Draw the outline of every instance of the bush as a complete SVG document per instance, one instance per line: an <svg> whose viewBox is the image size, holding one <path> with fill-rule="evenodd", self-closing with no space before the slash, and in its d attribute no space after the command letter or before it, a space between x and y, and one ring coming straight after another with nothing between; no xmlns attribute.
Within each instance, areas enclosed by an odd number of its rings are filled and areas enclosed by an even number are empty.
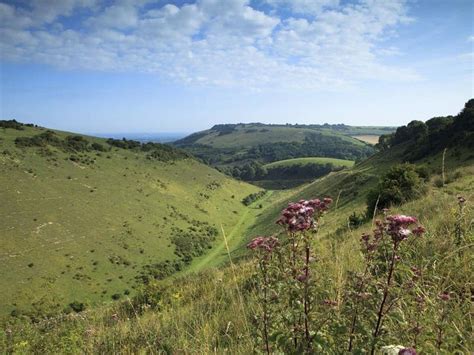
<svg viewBox="0 0 474 355"><path fill-rule="evenodd" d="M265 192L267 191L263 190L262 191L255 193L249 195L245 197L242 201L242 203L246 206L248 206L262 197L267 193Z"/></svg>
<svg viewBox="0 0 474 355"><path fill-rule="evenodd" d="M376 208L379 211L385 208L389 208L393 205L400 205L423 195L426 191L426 186L423 180L420 176L417 170L419 168L415 165L406 163L404 164L399 164L391 168L386 175L382 177L377 187L369 192L367 199L367 217L371 218Z"/></svg>
<svg viewBox="0 0 474 355"><path fill-rule="evenodd" d="M8 128L18 130L24 130L23 124L14 120L0 120L0 128L4 128L4 129Z"/></svg>
<svg viewBox="0 0 474 355"><path fill-rule="evenodd" d="M71 309L77 313L79 313L85 310L86 308L85 304L81 302L75 301L71 303L70 302L69 306Z"/></svg>
<svg viewBox="0 0 474 355"><path fill-rule="evenodd" d="M367 219L365 215L361 214L356 214L356 212L353 212L349 217L349 226L351 229L355 229L359 227L364 224Z"/></svg>
<svg viewBox="0 0 474 355"><path fill-rule="evenodd" d="M91 146L92 148L93 149L97 151L103 152L107 151L107 150L102 144L94 142Z"/></svg>

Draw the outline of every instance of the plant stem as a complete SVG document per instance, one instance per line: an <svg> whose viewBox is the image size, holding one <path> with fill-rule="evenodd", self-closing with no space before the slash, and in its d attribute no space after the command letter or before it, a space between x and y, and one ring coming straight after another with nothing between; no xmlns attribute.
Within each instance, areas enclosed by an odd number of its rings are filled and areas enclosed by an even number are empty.
<svg viewBox="0 0 474 355"><path fill-rule="evenodd" d="M296 237L294 233L290 233L290 236L292 245L290 259L291 257L292 273L291 282L294 283L297 277L296 258L297 248ZM294 306L294 302L293 295L291 295L290 298L290 308L292 312L293 337L293 341L295 350L296 350L298 345L297 336L296 311L295 313Z"/></svg>
<svg viewBox="0 0 474 355"><path fill-rule="evenodd" d="M310 306L309 293L309 270L310 250L309 241L307 240L308 236L305 236L306 246L305 270L305 274L304 297L304 311L305 315L304 319L306 343L308 352L310 352L311 348L311 339L309 325L309 310Z"/></svg>
<svg viewBox="0 0 474 355"><path fill-rule="evenodd" d="M383 318L385 314L384 311L384 307L388 297L389 293L389 289L391 284L393 273L395 266L396 250L397 252L398 242L394 242L392 253L387 280L386 284L384 288L383 297L377 315L377 321L375 329L373 333L373 338L371 351L371 355L374 355L375 351L376 342L380 331Z"/></svg>
<svg viewBox="0 0 474 355"><path fill-rule="evenodd" d="M446 316L446 312L443 306L443 309L440 321L438 327L437 340L436 338L437 349L440 350L443 342L442 337L443 339L443 327L445 320Z"/></svg>
<svg viewBox="0 0 474 355"><path fill-rule="evenodd" d="M266 353L270 354L269 340L268 335L268 302L267 290L268 286L268 278L266 264L264 260L261 265L262 265L263 279L264 283L263 287L264 287L263 303L263 307L264 329L264 338Z"/></svg>

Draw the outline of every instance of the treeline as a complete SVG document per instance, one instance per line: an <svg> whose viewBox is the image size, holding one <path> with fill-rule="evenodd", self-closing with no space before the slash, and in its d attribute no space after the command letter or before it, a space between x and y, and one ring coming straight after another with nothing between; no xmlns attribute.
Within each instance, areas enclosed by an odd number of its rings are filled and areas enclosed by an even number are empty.
<svg viewBox="0 0 474 355"><path fill-rule="evenodd" d="M325 175L333 171L340 171L345 167L338 166L328 163L324 164L312 163L303 163L272 166L268 168L257 162L251 162L239 167L239 166L220 168L219 170L237 179L247 181L270 180L287 180L298 179L300 180L317 178Z"/></svg>
<svg viewBox="0 0 474 355"><path fill-rule="evenodd" d="M130 150L139 151L146 153L146 159L155 160L166 162L192 157L186 152L168 145L150 142L146 143L141 143L134 140L128 140L124 138L120 140L116 139L108 139L104 144L97 142L92 142L83 136L79 135L69 135L63 138L55 132L51 130L47 130L36 135L27 137L17 137L15 140L15 145L20 148L37 147L41 148L54 147L64 152L71 153L85 153L94 151L99 152L108 152L113 147ZM24 130L25 126L31 127L34 125L26 125L13 120L8 121L0 121L0 127L20 130Z"/></svg>
<svg viewBox="0 0 474 355"><path fill-rule="evenodd" d="M13 119L14 120L0 120L0 128L8 129L23 130L25 126L33 127L35 125L31 124L24 124L17 121Z"/></svg>
<svg viewBox="0 0 474 355"><path fill-rule="evenodd" d="M104 145L95 142L91 143L82 136L76 135L71 135L67 136L63 139L55 132L47 129L46 131L31 137L17 137L15 140L15 145L20 148L37 147L45 148L48 146L53 146L65 152L75 152L102 151L107 151L107 149Z"/></svg>
<svg viewBox="0 0 474 355"><path fill-rule="evenodd" d="M470 99L462 110L457 116L435 117L425 122L419 121L411 121L408 125L399 127L394 133L380 136L376 148L380 150L386 150L394 146L402 144L408 144L404 158L409 161L414 161L449 147L464 146L468 148L474 148L474 99Z"/></svg>
<svg viewBox="0 0 474 355"><path fill-rule="evenodd" d="M232 148L214 148L209 146L198 144L192 145L191 136L185 139L190 139L184 144L182 139L179 145L186 149L190 154L197 157L207 164L214 166L230 165L241 166L242 162L249 161L255 162L259 164L264 164L282 160L304 157L311 157L318 156L358 161L365 159L374 153L374 147L367 145L357 145L344 139L315 132L309 135L301 142L290 142L264 143L251 148L247 150ZM241 177L244 181L253 178ZM229 174L236 177L240 174L235 174Z"/></svg>
<svg viewBox="0 0 474 355"><path fill-rule="evenodd" d="M106 141L110 145L118 148L132 150L140 151L148 153L147 158L152 160L167 161L171 161L189 158L192 156L184 151L165 144L149 142L143 143L133 140L128 140L124 138L120 140L111 138Z"/></svg>
<svg viewBox="0 0 474 355"><path fill-rule="evenodd" d="M320 156L327 157L351 160L356 160L365 159L373 153L373 147L366 145L355 145L351 142L338 137L330 136L319 133L313 133L305 137L304 142L291 142L269 143L261 144L250 149L245 156L245 159L256 160L264 162L271 162L295 158L304 157Z"/></svg>

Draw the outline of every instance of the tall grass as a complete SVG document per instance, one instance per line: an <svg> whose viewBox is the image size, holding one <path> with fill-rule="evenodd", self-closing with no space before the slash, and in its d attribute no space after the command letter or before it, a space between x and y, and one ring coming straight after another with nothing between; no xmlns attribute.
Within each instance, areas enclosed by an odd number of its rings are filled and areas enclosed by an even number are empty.
<svg viewBox="0 0 474 355"><path fill-rule="evenodd" d="M150 284L135 297L110 306L75 314L39 319L34 323L27 319L11 318L4 324L0 333L0 353L38 353L47 354L70 353L183 353L204 354L219 353L246 354L263 351L261 340L254 329L263 310L258 291L260 286L252 277L256 268L253 261L244 259L232 266L211 269L200 273ZM411 288L398 287L393 294L400 297L383 319L376 345L376 353L385 346L396 345L415 348L422 353L470 353L474 348L473 340L472 295L474 286L472 249L474 245L472 202L474 198L474 183L471 169L467 169L463 176L439 189L433 187L425 197L391 210L392 214L401 213L415 215L427 231L423 237L413 242L407 241L401 255L397 285L408 285L414 276L411 266L423 271ZM318 237L313 273L318 276L317 283L311 291L316 304L326 299L333 300L331 322L320 322L325 315L322 310L310 325L317 335L314 348L317 353L340 353L347 351L349 336L347 321L354 314L348 306L355 275L364 271L364 256L360 247L360 235L371 232L372 227L370 221L356 230L336 228L338 223L342 225L347 218L339 209L326 215L331 222L323 226L327 232ZM370 305L362 308L353 342L353 350L370 351L370 343L366 342L376 320L372 315L364 313ZM461 193L466 200L461 214L458 197ZM341 215L337 218L332 213Z"/></svg>

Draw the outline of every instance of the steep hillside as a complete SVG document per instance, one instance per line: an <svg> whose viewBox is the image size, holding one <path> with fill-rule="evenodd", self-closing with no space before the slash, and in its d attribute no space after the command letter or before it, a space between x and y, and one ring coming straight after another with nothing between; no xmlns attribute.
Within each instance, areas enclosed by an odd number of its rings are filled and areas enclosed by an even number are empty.
<svg viewBox="0 0 474 355"><path fill-rule="evenodd" d="M257 123L249 124L234 124L216 125L208 130L196 133L175 142L174 145L181 147L211 164L217 166L240 166L250 161L264 163L299 157L321 156L353 160L368 157L373 151L371 146L350 136L359 132L390 132L394 129L370 128L363 130L359 127L353 127L341 125L269 125Z"/></svg>
<svg viewBox="0 0 474 355"><path fill-rule="evenodd" d="M213 169L192 159L184 152L159 144L142 144L132 141L99 139L19 124L13 121L0 121L0 128L0 285L0 315L58 308L62 309L76 301L75 307L125 297L149 279L159 278L183 269L195 258L222 243L216 240L221 225L230 232L245 212L250 220L255 211L244 206L241 201L245 196L258 191L256 187L233 180Z"/></svg>
<svg viewBox="0 0 474 355"><path fill-rule="evenodd" d="M361 293L358 281L367 277L364 267L365 257L361 235L372 232L375 225L371 219L363 220L360 225L350 226L349 219L352 213L365 214L367 194L393 165L405 161L411 142L402 142L386 149L350 169L334 172L308 185L286 191L267 193L256 223L236 240L229 247L231 262L226 268L214 260L205 260L208 266L220 266L198 273L151 283L137 296L114 305L67 316L59 316L33 323L18 318L10 320L1 336L8 351L54 353L67 351L88 352L141 352L242 353L265 352L263 331L261 327L264 311L270 308L270 351L279 352L292 347L291 335L295 328L283 326L287 314L276 307L289 287L304 291L301 285L308 279L294 280L294 287L284 278L280 288L269 290L270 299L261 297L268 288L262 284L261 266L266 254L256 254L260 261L252 260L244 247L245 241L257 235L268 235L282 231L275 223L288 202L329 195L334 199L331 207L320 223L318 235L311 234L314 258L311 262L310 284L313 301L311 328L316 329L311 346L319 353L347 353L350 338L354 339L352 350L357 353L370 353L372 334L377 318L378 303L385 291L375 279L373 287ZM414 162L428 170L425 194L402 205L393 205L389 213L416 216L426 231L424 235L404 241L398 255L392 254L397 265L396 276L390 285L392 294L387 306L381 334L374 347L380 354L382 347L399 345L415 348L418 353L469 353L474 345L472 339L472 319L465 315L472 311L472 245L474 233L472 202L474 198L474 158L468 142L449 142L446 154L443 147L422 156ZM373 273L386 272L388 259L380 257L380 268ZM355 323L353 304L363 303ZM452 130L453 137L470 132ZM283 263L277 257L275 267ZM281 232L281 241L285 241L285 234Z"/></svg>

